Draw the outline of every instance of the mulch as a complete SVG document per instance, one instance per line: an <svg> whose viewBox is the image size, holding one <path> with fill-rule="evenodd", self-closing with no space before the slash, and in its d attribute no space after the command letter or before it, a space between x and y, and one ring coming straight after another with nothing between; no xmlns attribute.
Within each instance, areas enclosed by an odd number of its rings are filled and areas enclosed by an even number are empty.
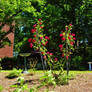
<svg viewBox="0 0 92 92"><path fill-rule="evenodd" d="M89 73L85 74L81 74L77 75L74 79L70 80L69 79L69 84L67 85L63 85L57 86L54 88L54 92L92 92L92 73ZM9 86L17 83L16 79L18 78L10 79L6 78L6 77L8 73L6 72L0 72L0 86L1 84L4 88L2 92L13 92L14 88L12 88ZM27 83L29 88L31 88L32 87L41 84L39 82L40 74L36 74L32 76L33 75L28 75L27 74L23 75L23 76L25 80L25 83ZM45 87L41 88L39 92L45 92L43 90L46 88L43 88ZM53 87L50 87L50 90L53 90Z"/></svg>

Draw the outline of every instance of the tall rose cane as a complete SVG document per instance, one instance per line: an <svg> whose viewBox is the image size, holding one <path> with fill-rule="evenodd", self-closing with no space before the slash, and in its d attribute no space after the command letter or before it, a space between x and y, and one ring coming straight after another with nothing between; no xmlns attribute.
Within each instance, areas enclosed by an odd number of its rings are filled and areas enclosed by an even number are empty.
<svg viewBox="0 0 92 92"><path fill-rule="evenodd" d="M72 50L74 50L74 45L76 38L75 39L75 35L76 34L72 33L71 34L72 24L69 24L69 25L65 27L65 31L61 32L60 35L62 42L63 43L59 45L61 53L62 53L62 58L65 58L65 60L67 67L67 76L69 73L69 60L68 62L70 54L72 54Z"/></svg>

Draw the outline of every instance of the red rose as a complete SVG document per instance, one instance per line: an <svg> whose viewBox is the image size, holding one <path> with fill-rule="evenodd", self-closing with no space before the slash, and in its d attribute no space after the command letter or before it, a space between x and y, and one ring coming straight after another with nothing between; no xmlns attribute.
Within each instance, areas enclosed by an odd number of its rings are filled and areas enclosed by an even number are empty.
<svg viewBox="0 0 92 92"><path fill-rule="evenodd" d="M37 41L34 39L31 41L34 43Z"/></svg>
<svg viewBox="0 0 92 92"><path fill-rule="evenodd" d="M43 37L40 37L40 39L43 39Z"/></svg>
<svg viewBox="0 0 92 92"><path fill-rule="evenodd" d="M71 37L68 37L69 40L71 40Z"/></svg>
<svg viewBox="0 0 92 92"><path fill-rule="evenodd" d="M71 42L69 43L72 45L75 43Z"/></svg>
<svg viewBox="0 0 92 92"><path fill-rule="evenodd" d="M72 26L72 24L69 24L69 26Z"/></svg>
<svg viewBox="0 0 92 92"><path fill-rule="evenodd" d="M36 37L36 35L33 36Z"/></svg>
<svg viewBox="0 0 92 92"><path fill-rule="evenodd" d="M38 19L38 21L41 21L41 19Z"/></svg>
<svg viewBox="0 0 92 92"><path fill-rule="evenodd" d="M73 34L72 32L72 36L75 36L74 32Z"/></svg>
<svg viewBox="0 0 92 92"><path fill-rule="evenodd" d="M30 48L34 47L33 46L32 42L31 44L30 42Z"/></svg>
<svg viewBox="0 0 92 92"><path fill-rule="evenodd" d="M48 42L47 40L45 43L45 46Z"/></svg>
<svg viewBox="0 0 92 92"><path fill-rule="evenodd" d="M39 27L42 29L43 27L44 26Z"/></svg>
<svg viewBox="0 0 92 92"><path fill-rule="evenodd" d="M66 27L66 31L68 31L68 27Z"/></svg>
<svg viewBox="0 0 92 92"><path fill-rule="evenodd" d="M50 54L50 52L47 52L47 54Z"/></svg>
<svg viewBox="0 0 92 92"><path fill-rule="evenodd" d="M74 40L76 40L75 36L73 39Z"/></svg>
<svg viewBox="0 0 92 92"><path fill-rule="evenodd" d="M40 22L39 24L41 25L43 23Z"/></svg>
<svg viewBox="0 0 92 92"><path fill-rule="evenodd" d="M68 56L66 56L67 61L68 60Z"/></svg>
<svg viewBox="0 0 92 92"><path fill-rule="evenodd" d="M65 39L63 36L62 38L63 42Z"/></svg>
<svg viewBox="0 0 92 92"><path fill-rule="evenodd" d="M41 52L41 54L44 54L44 52Z"/></svg>
<svg viewBox="0 0 92 92"><path fill-rule="evenodd" d="M36 29L32 29L31 31L32 33L36 32Z"/></svg>
<svg viewBox="0 0 92 92"><path fill-rule="evenodd" d="M64 36L62 35L64 34L60 34L60 37Z"/></svg>
<svg viewBox="0 0 92 92"><path fill-rule="evenodd" d="M58 46L61 48L63 48L63 45L61 44Z"/></svg>
<svg viewBox="0 0 92 92"><path fill-rule="evenodd" d="M62 57L64 57L64 53L62 53Z"/></svg>
<svg viewBox="0 0 92 92"><path fill-rule="evenodd" d="M52 53L48 53L52 56L54 54Z"/></svg>
<svg viewBox="0 0 92 92"><path fill-rule="evenodd" d="M46 37L44 38L49 40L49 37L48 36L44 36Z"/></svg>
<svg viewBox="0 0 92 92"><path fill-rule="evenodd" d="M46 59L46 56L43 56L44 59Z"/></svg>
<svg viewBox="0 0 92 92"><path fill-rule="evenodd" d="M33 27L35 28L37 25L38 24L34 24Z"/></svg>
<svg viewBox="0 0 92 92"><path fill-rule="evenodd" d="M31 42L32 40L32 38L30 38L29 37L28 42Z"/></svg>

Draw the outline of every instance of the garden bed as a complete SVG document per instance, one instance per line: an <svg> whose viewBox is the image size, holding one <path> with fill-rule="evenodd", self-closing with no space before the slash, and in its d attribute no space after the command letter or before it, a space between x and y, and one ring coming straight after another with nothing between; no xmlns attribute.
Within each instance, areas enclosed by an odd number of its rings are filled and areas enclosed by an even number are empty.
<svg viewBox="0 0 92 92"><path fill-rule="evenodd" d="M68 85L64 85L56 86L54 90L54 92L92 92L92 73L87 73L83 74L77 74L77 75L74 79L70 80L69 79L69 84ZM0 86L1 84L4 88L2 92L13 92L14 88L12 88L9 86L17 83L16 80L18 78L10 79L6 78L6 74L7 76L8 72L0 72ZM33 75L26 75L28 74L24 75L23 76L25 80L25 83L27 83L29 88L31 88L32 87L40 84L39 79L41 75L42 77L42 73L36 73L32 76ZM44 92L42 91L46 88L44 87L42 88L41 88L39 92ZM49 90L53 90L52 86L48 87L51 89Z"/></svg>

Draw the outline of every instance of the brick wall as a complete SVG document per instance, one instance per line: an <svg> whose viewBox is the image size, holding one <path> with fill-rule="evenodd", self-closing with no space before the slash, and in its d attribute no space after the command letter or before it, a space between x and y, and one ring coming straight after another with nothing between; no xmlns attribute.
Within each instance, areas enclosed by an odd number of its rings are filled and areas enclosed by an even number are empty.
<svg viewBox="0 0 92 92"><path fill-rule="evenodd" d="M11 46L6 45L4 48L0 48L0 58L7 57L13 57L13 51L14 39L14 33L13 32L7 35L7 36L11 42ZM10 27L7 25L5 25L2 29L2 31L9 31Z"/></svg>

